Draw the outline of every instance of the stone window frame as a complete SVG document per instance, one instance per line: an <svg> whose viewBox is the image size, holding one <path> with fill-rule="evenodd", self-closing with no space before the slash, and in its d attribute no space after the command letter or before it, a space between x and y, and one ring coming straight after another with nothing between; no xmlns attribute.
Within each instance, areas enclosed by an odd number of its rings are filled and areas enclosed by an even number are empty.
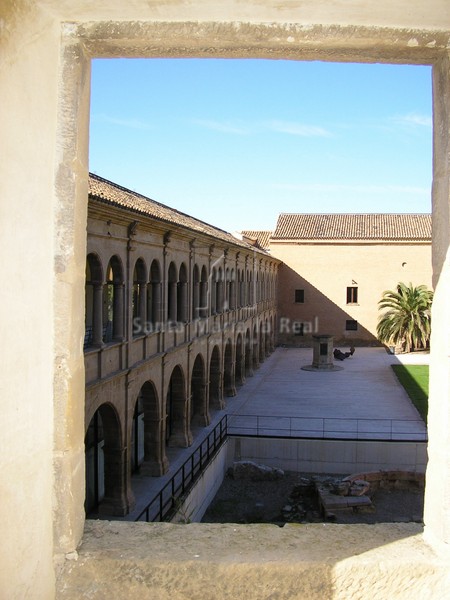
<svg viewBox="0 0 450 600"><path fill-rule="evenodd" d="M213 21L209 23L180 21L174 23L153 22L117 23L102 21L63 24L62 39L58 120L58 145L64 149L55 168L57 206L55 222L68 223L63 233L59 227L55 250L61 261L85 254L78 251L85 238L85 215L89 116L89 80L90 60L94 58L121 57L146 58L167 56L241 58L287 58L299 60L326 60L338 62L391 62L401 64L433 65L434 133L433 221L433 283L437 287L445 265L445 252L441 249L448 245L448 212L448 197L450 166L446 158L449 148L448 115L450 111L450 55L445 41L446 31L415 30L412 44L410 29L396 27L370 27L362 25L309 26L305 29L290 23L273 24L251 23L236 30L235 24ZM56 548L73 548L73 540L79 539L84 522L82 507L78 493L74 493L70 519L57 515L55 536L58 541ZM82 324L76 321L65 331L58 325L59 344L71 358L70 372L82 374L83 354L78 348L76 340L82 337ZM436 498L429 496L426 508L431 534L450 542L450 528L444 506L444 490ZM435 475L443 463L442 452L437 449L437 442L444 433L439 426L439 415L445 408L436 411L430 422L429 466ZM434 329L446 331L449 319L446 304L448 286L444 281L435 295L433 311L438 315L440 327ZM67 485L55 490L56 504L65 505L64 496L81 487L79 474L65 478ZM57 413L64 413L64 406L71 394L71 388L62 397L58 392L64 385L65 370L58 367L60 374L54 382ZM81 261L77 260L74 265L78 271L70 280L74 293L81 301L84 293ZM55 275L56 298L67 282L62 268ZM73 453L77 453L80 429L70 429ZM66 452L63 460L55 459L57 472L64 472L64 463L74 458ZM436 332L435 352L446 351L445 340ZM439 381L430 376L431 395L439 386ZM79 377L73 377L73 388L80 388ZM58 422L55 427L68 429L70 425ZM289 37L289 49L282 41ZM446 526L440 522L445 516ZM74 414L71 423L78 420ZM69 246L77 251L68 252ZM201 39L196 33L203 31ZM61 173L71 174L62 178ZM129 44L130 36L135 43Z"/></svg>

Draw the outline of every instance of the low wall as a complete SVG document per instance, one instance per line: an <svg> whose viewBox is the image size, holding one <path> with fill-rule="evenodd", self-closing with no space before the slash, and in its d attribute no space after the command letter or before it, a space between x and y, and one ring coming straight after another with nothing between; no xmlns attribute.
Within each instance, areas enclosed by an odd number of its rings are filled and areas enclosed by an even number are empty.
<svg viewBox="0 0 450 600"><path fill-rule="evenodd" d="M296 472L350 474L355 472L385 470L410 471L424 473L427 465L427 444L423 442L355 441L341 440L281 439L270 438L232 437L229 441L232 460L250 460L273 467Z"/></svg>
<svg viewBox="0 0 450 600"><path fill-rule="evenodd" d="M368 471L404 471L423 474L426 468L427 460L426 442L353 441L341 440L308 440L263 438L228 437L225 443L184 500L172 521L176 523L200 522L205 512L222 484L226 471L234 461L248 460L293 472L350 474Z"/></svg>
<svg viewBox="0 0 450 600"><path fill-rule="evenodd" d="M239 599L252 600L359 600L370 597L379 600L443 599L449 597L448 554L438 554L423 541L421 525L414 523L363 525L336 525L327 523L277 526L268 524L247 525L229 524L187 524L87 521L81 547L60 564L57 585L57 599L65 600L125 598L129 600Z"/></svg>
<svg viewBox="0 0 450 600"><path fill-rule="evenodd" d="M180 506L175 516L172 520L173 523L181 523L200 522L208 507L222 484L225 475L228 467L232 464L234 445L230 443L230 438L228 438L194 486Z"/></svg>

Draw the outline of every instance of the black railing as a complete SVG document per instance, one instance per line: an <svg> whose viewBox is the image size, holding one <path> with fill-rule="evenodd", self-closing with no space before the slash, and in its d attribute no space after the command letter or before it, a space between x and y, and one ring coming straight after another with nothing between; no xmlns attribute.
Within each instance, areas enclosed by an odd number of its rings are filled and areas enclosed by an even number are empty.
<svg viewBox="0 0 450 600"><path fill-rule="evenodd" d="M360 419L313 417L260 416L256 415L225 415L216 426L153 499L141 512L135 520L150 522L170 520L180 507L182 501L225 441L228 436L263 437L279 438L376 441L397 442L401 441L416 442L427 442L426 427L422 420L378 419Z"/></svg>
<svg viewBox="0 0 450 600"><path fill-rule="evenodd" d="M270 416L246 415L228 415L228 435L235 436L310 439L385 441L427 441L427 431L425 423L419 419L342 418Z"/></svg>
<svg viewBox="0 0 450 600"><path fill-rule="evenodd" d="M141 521L154 522L170 520L176 513L182 501L197 480L225 441L227 437L227 414L221 420L184 463L173 476L153 499L141 512L134 521Z"/></svg>

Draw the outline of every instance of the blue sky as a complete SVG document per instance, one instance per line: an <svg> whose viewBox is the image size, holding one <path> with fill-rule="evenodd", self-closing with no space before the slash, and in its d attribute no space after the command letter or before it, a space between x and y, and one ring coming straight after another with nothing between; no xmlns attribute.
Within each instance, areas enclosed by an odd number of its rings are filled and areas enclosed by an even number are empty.
<svg viewBox="0 0 450 600"><path fill-rule="evenodd" d="M429 212L431 208L432 156L431 68L423 66L340 64L317 62L205 59L109 59L93 61L90 136L90 170L121 185L229 231L248 229L273 229L280 212Z"/></svg>

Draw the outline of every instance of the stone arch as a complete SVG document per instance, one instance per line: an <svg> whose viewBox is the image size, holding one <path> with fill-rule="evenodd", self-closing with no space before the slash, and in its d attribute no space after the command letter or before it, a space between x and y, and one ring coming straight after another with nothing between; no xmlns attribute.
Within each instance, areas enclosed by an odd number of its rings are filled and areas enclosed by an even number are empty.
<svg viewBox="0 0 450 600"><path fill-rule="evenodd" d="M191 422L196 425L205 426L210 423L210 418L208 410L207 387L205 362L202 354L198 353L194 362L191 375L191 384L190 388L191 394Z"/></svg>
<svg viewBox="0 0 450 600"><path fill-rule="evenodd" d="M245 377L253 376L253 350L250 329L247 329L245 336L245 350L244 348L245 358L244 362L245 364Z"/></svg>
<svg viewBox="0 0 450 600"><path fill-rule="evenodd" d="M137 258L133 271L132 307L133 328L132 328L134 336L139 335L145 332L145 327L147 316L147 268L145 262L142 258Z"/></svg>
<svg viewBox="0 0 450 600"><path fill-rule="evenodd" d="M253 327L252 346L252 365L254 370L258 369L259 367L259 357L258 334L258 330L256 322Z"/></svg>
<svg viewBox="0 0 450 600"><path fill-rule="evenodd" d="M167 388L166 399L166 445L173 447L188 447L192 441L188 427L187 400L186 393L185 376L181 366L177 364L172 371Z"/></svg>
<svg viewBox="0 0 450 600"><path fill-rule="evenodd" d="M150 267L150 275L149 284L147 288L148 295L147 296L147 320L153 331L160 329L164 316L162 313L162 282L160 265L158 260L154 259L153 260Z"/></svg>
<svg viewBox="0 0 450 600"><path fill-rule="evenodd" d="M176 318L177 322L182 323L186 323L188 320L188 278L187 269L185 263L181 263L178 275L177 290L177 303Z"/></svg>
<svg viewBox="0 0 450 600"><path fill-rule="evenodd" d="M167 320L175 322L177 319L177 289L178 275L176 266L174 262L171 262L168 269L167 288Z"/></svg>
<svg viewBox="0 0 450 600"><path fill-rule="evenodd" d="M235 382L237 386L243 385L245 381L245 359L243 345L242 334L239 332L236 338L235 361Z"/></svg>
<svg viewBox="0 0 450 600"><path fill-rule="evenodd" d="M231 397L236 395L235 378L233 356L233 349L231 339L228 338L225 345L224 356L223 382L224 392L225 396Z"/></svg>
<svg viewBox="0 0 450 600"><path fill-rule="evenodd" d="M222 381L221 359L219 347L215 345L211 354L209 370L209 409L220 410L223 406Z"/></svg>
<svg viewBox="0 0 450 600"><path fill-rule="evenodd" d="M270 337L271 339L271 326L269 318L267 318L266 317L264 326L265 340L265 348L264 346L265 355L267 356L270 354L271 350Z"/></svg>
<svg viewBox="0 0 450 600"><path fill-rule="evenodd" d="M259 326L259 359L260 363L264 361L265 359L265 352L266 336L264 322L261 318L261 320Z"/></svg>
<svg viewBox="0 0 450 600"><path fill-rule="evenodd" d="M208 297L209 299L208 286L208 274L207 270L204 265L201 270L200 285L200 301L199 316L203 318L207 317L209 313L209 304Z"/></svg>
<svg viewBox="0 0 450 600"><path fill-rule="evenodd" d="M101 346L103 336L102 332L103 294L103 269L100 258L94 253L89 253L86 260L85 304L85 329L84 348Z"/></svg>
<svg viewBox="0 0 450 600"><path fill-rule="evenodd" d="M217 270L214 266L211 272L209 296L210 297L211 313L213 315L217 313L217 303L216 305L217 297Z"/></svg>
<svg viewBox="0 0 450 600"><path fill-rule="evenodd" d="M142 386L136 399L135 406L131 423L130 448L130 454L131 468L132 472L141 472L145 474L158 476L163 474L165 458L162 440L162 423L160 407L158 396L154 383L151 381L146 381Z"/></svg>
<svg viewBox="0 0 450 600"><path fill-rule="evenodd" d="M247 285L248 289L247 298L247 304L251 306L255 304L255 292L253 278L253 273L251 270L247 272L248 279L247 277Z"/></svg>
<svg viewBox="0 0 450 600"><path fill-rule="evenodd" d="M103 294L103 340L105 343L113 341L123 341L124 337L124 276L122 262L118 256L114 254L109 261L106 271L106 279Z"/></svg>
<svg viewBox="0 0 450 600"><path fill-rule="evenodd" d="M194 320L200 318L200 270L197 264L195 264L193 269L192 280L192 319Z"/></svg>
<svg viewBox="0 0 450 600"><path fill-rule="evenodd" d="M85 509L87 514L98 514L122 516L128 513L133 504L131 497L131 490L127 489L125 450L123 442L119 417L114 407L108 403L104 403L95 412L88 426L85 437L86 492Z"/></svg>
<svg viewBox="0 0 450 600"><path fill-rule="evenodd" d="M216 308L216 313L224 313L224 273L222 267L217 268L217 275L215 288L216 296L215 304Z"/></svg>

